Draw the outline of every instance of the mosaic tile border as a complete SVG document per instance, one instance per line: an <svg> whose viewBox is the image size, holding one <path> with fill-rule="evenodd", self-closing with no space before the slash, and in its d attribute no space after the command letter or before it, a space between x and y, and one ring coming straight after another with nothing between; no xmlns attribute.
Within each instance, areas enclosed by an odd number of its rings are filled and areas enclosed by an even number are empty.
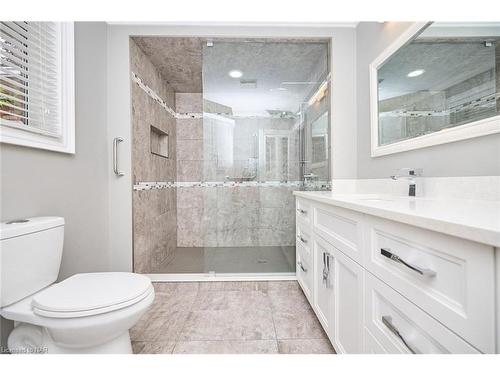
<svg viewBox="0 0 500 375"><path fill-rule="evenodd" d="M327 181L318 181L313 184L309 183L306 186L303 181L288 181L284 182L274 181L247 181L243 182L225 181L210 181L206 182L199 181L195 182L140 182L132 186L134 191L154 190L176 188L208 187L280 187L313 188L327 190L331 189L331 182Z"/></svg>
<svg viewBox="0 0 500 375"><path fill-rule="evenodd" d="M379 113L381 117L439 117L448 116L452 114L459 113L463 111L469 111L474 110L478 108L483 108L488 105L492 107L496 104L496 100L500 98L500 94L493 93L482 97L469 101L465 103L459 104L448 109L440 110L397 110L386 112Z"/></svg>
<svg viewBox="0 0 500 375"><path fill-rule="evenodd" d="M132 81L136 83L138 87L142 89L148 96L154 100L168 113L173 117L177 119L198 119L203 118L203 113L199 113L195 112L191 113L178 113L173 109L167 105L165 101L152 89L146 84L144 82L135 72L131 72L131 77Z"/></svg>

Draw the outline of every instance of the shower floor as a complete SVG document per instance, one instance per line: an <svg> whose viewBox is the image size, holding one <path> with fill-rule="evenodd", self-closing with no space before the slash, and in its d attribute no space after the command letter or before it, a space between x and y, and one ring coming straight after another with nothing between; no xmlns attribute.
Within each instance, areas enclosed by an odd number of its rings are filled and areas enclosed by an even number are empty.
<svg viewBox="0 0 500 375"><path fill-rule="evenodd" d="M295 273L295 246L267 246L265 247L180 247L176 249L172 258L157 267L153 273L208 273L212 272L219 273Z"/></svg>

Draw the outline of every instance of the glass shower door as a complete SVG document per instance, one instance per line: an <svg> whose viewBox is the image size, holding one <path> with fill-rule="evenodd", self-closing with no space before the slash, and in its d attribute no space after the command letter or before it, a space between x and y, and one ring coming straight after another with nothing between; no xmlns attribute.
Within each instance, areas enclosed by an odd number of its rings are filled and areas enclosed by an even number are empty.
<svg viewBox="0 0 500 375"><path fill-rule="evenodd" d="M321 83L318 79L327 65L327 46L325 42L301 42L278 40L214 40L203 45L203 181L193 181L192 194L202 196L204 222L199 232L201 245L204 249L205 272L219 274L295 274L295 207L293 191L304 187L300 161L304 138L301 134L304 116L301 110ZM326 161L318 159L321 139L327 142L323 129L324 121L314 127L316 136L317 163L312 164L316 167Z"/></svg>

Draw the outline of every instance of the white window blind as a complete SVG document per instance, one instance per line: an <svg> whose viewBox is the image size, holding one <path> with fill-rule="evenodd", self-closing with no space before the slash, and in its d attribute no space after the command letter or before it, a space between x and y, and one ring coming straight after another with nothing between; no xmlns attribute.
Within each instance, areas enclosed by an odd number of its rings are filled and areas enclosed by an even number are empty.
<svg viewBox="0 0 500 375"><path fill-rule="evenodd" d="M62 138L62 112L61 98L62 92L61 55L61 24L54 22L33 22L0 22L0 125L20 129L50 137Z"/></svg>

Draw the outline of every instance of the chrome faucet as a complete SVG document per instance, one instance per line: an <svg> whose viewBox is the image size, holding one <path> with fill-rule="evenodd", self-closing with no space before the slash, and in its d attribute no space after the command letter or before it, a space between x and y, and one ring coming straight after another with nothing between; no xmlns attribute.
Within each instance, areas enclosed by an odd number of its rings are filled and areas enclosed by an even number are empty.
<svg viewBox="0 0 500 375"><path fill-rule="evenodd" d="M423 172L423 168L403 168L399 170L397 175L390 176L392 180L396 180L400 178L404 178L408 179L409 188L408 195L408 196L413 197L415 197L417 188L416 181L417 183L416 177L422 176Z"/></svg>

